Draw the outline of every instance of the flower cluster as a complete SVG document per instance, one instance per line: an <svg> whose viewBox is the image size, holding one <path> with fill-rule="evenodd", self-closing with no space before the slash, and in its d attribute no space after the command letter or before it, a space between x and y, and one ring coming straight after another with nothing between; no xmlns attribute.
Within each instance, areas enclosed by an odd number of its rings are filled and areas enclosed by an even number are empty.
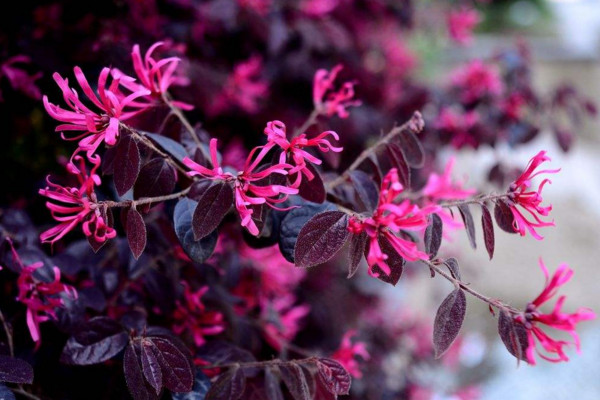
<svg viewBox="0 0 600 400"><path fill-rule="evenodd" d="M341 343L338 349L333 353L332 358L336 360L355 378L359 379L362 377L362 373L360 369L359 358L366 362L371 358L364 342L354 340L357 335L357 330L350 330L343 335Z"/></svg>
<svg viewBox="0 0 600 400"><path fill-rule="evenodd" d="M552 362L569 361L568 357L564 351L564 347L572 345L579 351L580 347L579 337L576 331L576 325L582 321L594 319L595 315L592 311L586 308L581 308L573 313L566 313L561 310L566 299L565 295L559 297L551 313L543 313L539 308L554 297L560 287L567 283L571 278L574 272L565 264L561 264L550 279L548 270L540 257L539 263L546 279L545 286L541 293L531 302L527 306L524 312L516 316L515 320L523 324L527 330L528 344L526 354L527 361L535 366L535 352L542 358ZM572 337L573 342L562 340L553 339L541 329L539 325L545 325L554 329L566 332ZM541 347L541 351L537 344L537 342Z"/></svg>
<svg viewBox="0 0 600 400"><path fill-rule="evenodd" d="M451 75L451 82L454 89L458 91L460 97L463 102L469 104L494 97L500 95L504 89L504 85L500 77L498 70L492 66L486 64L480 60L473 60L467 64L456 69Z"/></svg>
<svg viewBox="0 0 600 400"><path fill-rule="evenodd" d="M460 45L467 45L471 43L473 39L473 30L481 20L479 13L475 9L463 8L450 11L448 14L446 22L449 36L455 42Z"/></svg>
<svg viewBox="0 0 600 400"><path fill-rule="evenodd" d="M35 81L42 77L42 73L40 72L30 75L26 70L15 64L26 64L30 63L30 58L23 55L18 55L5 60L0 65L0 79L6 78L14 90L18 91L31 98L37 100L42 96L40 90L37 86ZM0 91L0 102L2 102L3 98L1 90Z"/></svg>
<svg viewBox="0 0 600 400"><path fill-rule="evenodd" d="M337 114L341 118L347 118L349 115L347 108L353 106L358 106L362 103L358 100L354 99L354 82L344 82L340 88L336 90L334 84L337 76L343 67L337 64L331 71L324 69L319 69L315 74L313 84L313 100L315 109L320 115L324 115L330 117Z"/></svg>

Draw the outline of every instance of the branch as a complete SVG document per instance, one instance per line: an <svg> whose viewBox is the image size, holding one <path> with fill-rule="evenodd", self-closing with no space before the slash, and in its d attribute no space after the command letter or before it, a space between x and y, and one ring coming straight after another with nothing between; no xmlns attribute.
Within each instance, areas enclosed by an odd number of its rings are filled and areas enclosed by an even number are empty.
<svg viewBox="0 0 600 400"><path fill-rule="evenodd" d="M303 133L310 127L317 122L317 119L320 114L320 113L316 108L314 109L313 109L311 113L305 121L300 127L295 130L293 137L295 137Z"/></svg>
<svg viewBox="0 0 600 400"><path fill-rule="evenodd" d="M153 197L146 197L141 199L135 200L127 200L119 202L111 201L100 201L95 204L104 206L110 208L115 208L134 207L140 205L155 203L166 201L182 197L186 195L191 189L191 185L185 189L179 192L173 193L168 195Z"/></svg>
<svg viewBox="0 0 600 400"><path fill-rule="evenodd" d="M292 360L286 361L278 359L263 361L235 363L217 364L201 365L197 367L203 369L222 368L262 368L267 367L272 365L277 366L286 366L293 363L311 363L316 361L319 359L316 357L308 357L310 358Z"/></svg>
<svg viewBox="0 0 600 400"><path fill-rule="evenodd" d="M511 193L502 193L504 194L492 195L486 195L470 199L454 201L452 202L440 203L439 206L446 208L456 207L461 205L476 204L481 204L487 201L497 200L497 199L510 197Z"/></svg>
<svg viewBox="0 0 600 400"><path fill-rule="evenodd" d="M11 357L14 357L14 346L13 341L12 330L8 324L1 310L0 313L0 320L2 324L7 339L7 343L9 348L9 350Z"/></svg>

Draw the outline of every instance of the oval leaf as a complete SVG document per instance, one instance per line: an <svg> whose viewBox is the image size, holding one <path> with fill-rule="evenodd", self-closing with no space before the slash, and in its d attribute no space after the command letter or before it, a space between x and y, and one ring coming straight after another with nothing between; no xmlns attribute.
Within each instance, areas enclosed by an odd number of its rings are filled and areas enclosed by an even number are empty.
<svg viewBox="0 0 600 400"><path fill-rule="evenodd" d="M141 345L141 358L142 370L147 382L153 387L157 395L160 393L163 383L162 371L156 355L154 345L148 340L142 340Z"/></svg>
<svg viewBox="0 0 600 400"><path fill-rule="evenodd" d="M217 235L216 231L204 238L198 241L194 241L194 234L192 228L192 219L193 213L198 203L188 198L181 198L175 206L174 215L174 224L176 234L186 254L194 261L198 263L202 263L212 255L217 241Z"/></svg>
<svg viewBox="0 0 600 400"><path fill-rule="evenodd" d="M415 134L410 130L405 130L397 136L397 140L400 148L405 158L408 165L414 168L420 168L424 165L425 154L422 146L419 140Z"/></svg>
<svg viewBox="0 0 600 400"><path fill-rule="evenodd" d="M349 258L349 270L347 278L353 277L357 271L364 252L368 237L365 232L361 232L359 235L353 234L350 241Z"/></svg>
<svg viewBox="0 0 600 400"><path fill-rule="evenodd" d="M429 223L425 231L424 238L425 249L430 258L434 258L437 254L441 245L442 239L443 227L443 223L440 217L435 213L431 214Z"/></svg>
<svg viewBox="0 0 600 400"><path fill-rule="evenodd" d="M456 289L449 294L439 307L435 318L434 325L433 340L436 358L441 357L449 348L456 338L463 323L466 311L466 297L464 291L460 289Z"/></svg>
<svg viewBox="0 0 600 400"><path fill-rule="evenodd" d="M133 208L128 210L126 221L126 234L129 246L135 259L138 259L146 247L147 235L146 226L142 216L136 209Z"/></svg>
<svg viewBox="0 0 600 400"><path fill-rule="evenodd" d="M151 337L149 339L155 347L154 351L162 372L164 386L174 392L190 392L194 383L194 368L190 361L189 355L184 354L182 351L187 350L173 344L170 340L164 337Z"/></svg>
<svg viewBox="0 0 600 400"><path fill-rule="evenodd" d="M197 370L193 387L191 392L185 393L172 393L172 400L205 400L207 394L210 389L211 385L211 381L201 370Z"/></svg>
<svg viewBox="0 0 600 400"><path fill-rule="evenodd" d="M363 206L363 210L372 212L377 207L379 196L378 188L368 174L359 170L353 170L349 175L353 186Z"/></svg>
<svg viewBox="0 0 600 400"><path fill-rule="evenodd" d="M245 376L242 369L235 366L219 376L219 377L212 385L206 396L206 400L236 400L241 398L245 389Z"/></svg>
<svg viewBox="0 0 600 400"><path fill-rule="evenodd" d="M296 400L311 400L310 390L306 381L305 375L301 367L293 362L287 365L280 367L281 375L285 384L292 396Z"/></svg>
<svg viewBox="0 0 600 400"><path fill-rule="evenodd" d="M272 367L267 367L265 370L265 394L267 400L284 400L284 397L279 380L274 370L278 370L279 369L276 366Z"/></svg>
<svg viewBox="0 0 600 400"><path fill-rule="evenodd" d="M112 332L107 337L106 332L97 331L93 326L90 331L79 332L77 336L69 338L64 348L60 358L61 362L68 364L81 365L89 365L101 363L110 359L116 355L127 345L129 338L126 332L122 329L118 332Z"/></svg>
<svg viewBox="0 0 600 400"><path fill-rule="evenodd" d="M382 281L390 284L394 286L397 284L402 275L404 266L406 262L397 252L385 237L380 235L378 238L379 245L383 253L388 256L386 262L391 271L389 275L386 275L382 269L377 265L373 266L373 272L378 274L377 278ZM365 248L365 258L367 258L370 246L370 242L368 239Z"/></svg>
<svg viewBox="0 0 600 400"><path fill-rule="evenodd" d="M494 210L494 215L497 225L504 231L510 233L516 233L516 230L514 226L514 217L509 204L506 200L502 199L498 199L496 203Z"/></svg>
<svg viewBox="0 0 600 400"><path fill-rule="evenodd" d="M198 204L194 212L192 222L192 226L195 240L200 240L208 235L216 229L233 204L234 195L232 187L227 182L215 182L196 198Z"/></svg>
<svg viewBox="0 0 600 400"><path fill-rule="evenodd" d="M344 395L349 394L351 383L351 378L349 374L340 363L332 359L322 358L318 360L317 365L319 377L327 389L332 393L336 395Z"/></svg>
<svg viewBox="0 0 600 400"><path fill-rule="evenodd" d="M154 400L158 398L150 386L145 381L143 375L142 368L138 359L138 353L133 345L129 345L126 349L123 361L123 368L127 386L134 400Z"/></svg>
<svg viewBox="0 0 600 400"><path fill-rule="evenodd" d="M444 263L448 268L452 276L456 279L461 280L461 278L458 261L454 258L449 258L444 261Z"/></svg>
<svg viewBox="0 0 600 400"><path fill-rule="evenodd" d="M137 178L140 171L140 152L137 143L132 137L131 135L122 135L117 145L114 163L114 172L113 177L116 189L119 196L123 196L128 190L132 188Z"/></svg>
<svg viewBox="0 0 600 400"><path fill-rule="evenodd" d="M495 241L494 228L492 219L491 214L486 205L482 205L482 226L485 246L489 256L490 261L493 257L495 246Z"/></svg>
<svg viewBox="0 0 600 400"><path fill-rule="evenodd" d="M527 331L524 325L516 321L509 315L503 311L499 311L498 330L501 339L509 352L519 360L527 361L526 353L527 355L528 342Z"/></svg>
<svg viewBox="0 0 600 400"><path fill-rule="evenodd" d="M340 211L327 211L314 217L303 226L299 233L295 248L295 265L301 267L309 267L324 263L333 257L344 245L349 235L348 227L348 215Z"/></svg>
<svg viewBox="0 0 600 400"><path fill-rule="evenodd" d="M297 190L299 190L298 195L308 201L320 204L324 202L326 198L326 192L324 184L321 176L317 169L311 164L306 164L306 167L314 176L312 180L308 180L307 176L303 176L300 185Z"/></svg>
<svg viewBox="0 0 600 400"><path fill-rule="evenodd" d="M23 383L30 384L33 382L34 372L30 364L22 360L8 356L0 355L0 381L20 384Z"/></svg>
<svg viewBox="0 0 600 400"><path fill-rule="evenodd" d="M156 158L151 160L142 167L134 186L134 198L137 199L147 197L154 197L167 195L173 192L176 182L176 170L167 162L161 158Z"/></svg>
<svg viewBox="0 0 600 400"><path fill-rule="evenodd" d="M398 172L399 178L402 185L406 188L410 187L411 181L411 173L410 168L401 149L397 144L393 143L388 143L386 147L387 153L392 163L392 166L396 168Z"/></svg>
<svg viewBox="0 0 600 400"><path fill-rule="evenodd" d="M471 246L474 250L476 248L476 244L475 227L473 218L469 208L467 204L462 204L458 206L459 210L464 223L467 234Z"/></svg>

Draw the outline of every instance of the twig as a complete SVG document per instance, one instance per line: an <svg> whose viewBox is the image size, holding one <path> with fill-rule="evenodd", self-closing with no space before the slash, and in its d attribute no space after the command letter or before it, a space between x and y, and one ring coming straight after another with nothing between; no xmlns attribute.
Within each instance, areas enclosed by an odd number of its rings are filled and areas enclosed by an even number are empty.
<svg viewBox="0 0 600 400"><path fill-rule="evenodd" d="M7 322L1 310L0 311L0 320L4 329L7 340L7 344L8 344L11 357L14 357L14 347L12 333L12 329L9 327Z"/></svg>
<svg viewBox="0 0 600 400"><path fill-rule="evenodd" d="M294 363L310 363L315 362L318 358L313 356L308 358L285 361L283 360L277 359L265 361L247 362L219 364L201 365L197 367L203 369L222 368L260 368L270 366L272 365L277 366L285 366Z"/></svg>
<svg viewBox="0 0 600 400"><path fill-rule="evenodd" d="M19 386L20 387L11 389L12 391L30 399L35 400L42 400L41 398L28 392L19 385Z"/></svg>
<svg viewBox="0 0 600 400"><path fill-rule="evenodd" d="M495 200L502 198L508 198L512 193L502 193L504 194L490 195L474 198L472 199L460 200L452 202L440 203L439 206L446 208L456 207L457 206L471 204L482 204L483 202Z"/></svg>
<svg viewBox="0 0 600 400"><path fill-rule="evenodd" d="M316 123L319 115L320 115L320 112L315 108L301 126L295 130L293 137L295 137L305 132L308 128Z"/></svg>
<svg viewBox="0 0 600 400"><path fill-rule="evenodd" d="M136 207L134 206L155 203L166 201L182 197L186 195L191 189L191 185L185 189L179 192L173 193L168 195L153 197L149 197L143 198L136 200L127 200L119 202L111 201L100 201L96 204L105 206L111 208Z"/></svg>

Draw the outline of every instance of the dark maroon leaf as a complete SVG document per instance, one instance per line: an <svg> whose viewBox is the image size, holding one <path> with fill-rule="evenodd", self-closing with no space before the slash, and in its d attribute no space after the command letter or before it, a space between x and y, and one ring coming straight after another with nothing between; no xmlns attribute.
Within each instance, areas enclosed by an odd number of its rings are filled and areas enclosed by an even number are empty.
<svg viewBox="0 0 600 400"><path fill-rule="evenodd" d="M134 400L153 400L158 399L156 395L144 379L142 368L138 359L139 357L138 352L133 345L129 345L126 350L123 361L123 368L127 386Z"/></svg>
<svg viewBox="0 0 600 400"><path fill-rule="evenodd" d="M303 371L301 367L293 362L287 365L280 367L281 375L285 384L292 396L296 400L311 400L310 391Z"/></svg>
<svg viewBox="0 0 600 400"><path fill-rule="evenodd" d="M105 152L102 158L102 162L101 167L103 176L104 175L112 175L114 171L114 161L116 153L116 149L113 145L113 147L107 147Z"/></svg>
<svg viewBox="0 0 600 400"><path fill-rule="evenodd" d="M255 357L250 352L224 340L212 340L198 350L197 355L204 360L213 364L221 364L239 362L251 362L256 361Z"/></svg>
<svg viewBox="0 0 600 400"><path fill-rule="evenodd" d="M504 199L498 199L495 206L494 211L494 215L497 225L504 231L510 233L516 233L514 226L514 217L511 210L509 203Z"/></svg>
<svg viewBox="0 0 600 400"><path fill-rule="evenodd" d="M244 393L246 379L243 370L237 367L234 367L220 375L216 381L212 385L206 396L206 400L236 400L241 398Z"/></svg>
<svg viewBox="0 0 600 400"><path fill-rule="evenodd" d="M176 234L186 254L194 261L198 263L202 263L212 255L217 241L217 235L216 231L204 238L198 241L194 240L194 235L192 229L192 216L197 204L198 203L188 198L182 198L177 202L173 215L174 225Z"/></svg>
<svg viewBox="0 0 600 400"><path fill-rule="evenodd" d="M340 211L326 211L315 216L303 226L299 233L295 248L295 265L301 267L309 267L321 264L327 261L337 253L345 243L349 235L348 227L348 215Z"/></svg>
<svg viewBox="0 0 600 400"><path fill-rule="evenodd" d="M137 178L140 171L140 153L137 143L131 135L122 135L117 145L114 163L114 172L113 177L116 189L119 196L123 196L128 190L132 188Z"/></svg>
<svg viewBox="0 0 600 400"><path fill-rule="evenodd" d="M509 315L505 312L501 310L499 314L498 327L498 331L501 339L509 352L519 360L527 361L526 353L527 354L528 343L527 330L524 325L516 321Z"/></svg>
<svg viewBox="0 0 600 400"><path fill-rule="evenodd" d="M368 237L364 231L359 234L353 234L350 240L349 259L349 267L348 278L351 278L356 273L364 252Z"/></svg>
<svg viewBox="0 0 600 400"><path fill-rule="evenodd" d="M441 245L442 239L443 227L443 223L440 217L436 213L430 214L430 220L428 225L425 231L424 238L424 243L426 252L430 258L434 258L437 254Z"/></svg>
<svg viewBox="0 0 600 400"><path fill-rule="evenodd" d="M148 340L141 340L141 358L142 370L147 382L153 387L158 396L163 386L163 378L160 364L155 353L155 348L152 342Z"/></svg>
<svg viewBox="0 0 600 400"><path fill-rule="evenodd" d="M326 192L324 184L322 178L320 174L316 168L310 164L306 164L306 168L314 175L313 179L309 181L307 177L303 175L302 178L301 183L298 189L299 190L298 195L308 201L320 204L324 202L326 198Z"/></svg>
<svg viewBox="0 0 600 400"><path fill-rule="evenodd" d="M413 132L409 130L406 130L397 136L397 140L400 147L409 166L416 168L420 168L423 166L425 157L424 151L421 144L419 140Z"/></svg>
<svg viewBox="0 0 600 400"><path fill-rule="evenodd" d="M458 206L459 210L464 223L467 234L471 247L475 249L476 245L475 227L473 218L469 208L467 204L462 204Z"/></svg>
<svg viewBox="0 0 600 400"><path fill-rule="evenodd" d="M87 324L82 327L67 341L60 358L61 362L69 364L82 365L89 365L101 363L112 358L120 352L127 345L129 338L127 334L119 323L107 317L97 317L90 320Z"/></svg>
<svg viewBox="0 0 600 400"><path fill-rule="evenodd" d="M439 307L435 318L434 325L433 340L436 358L440 358L449 348L456 338L464 320L466 309L466 299L464 291L460 289L456 289L449 294Z"/></svg>
<svg viewBox="0 0 600 400"><path fill-rule="evenodd" d="M265 369L265 395L267 400L284 400L283 394L279 380L274 370L278 367L269 367Z"/></svg>
<svg viewBox="0 0 600 400"><path fill-rule="evenodd" d="M319 377L329 391L334 394L339 395L345 395L349 393L351 382L351 378L349 374L340 363L332 359L324 358L318 359L317 365Z"/></svg>
<svg viewBox="0 0 600 400"><path fill-rule="evenodd" d="M165 387L174 392L189 392L192 388L194 381L194 367L189 360L189 355L184 354L179 346L174 345L169 338L161 337L152 337L148 339L154 344L156 357L161 367L163 378L163 383Z"/></svg>
<svg viewBox="0 0 600 400"><path fill-rule="evenodd" d="M388 143L386 147L389 156L393 166L397 169L400 181L405 188L410 187L411 181L411 173L410 168L401 149L397 144L393 143Z"/></svg>
<svg viewBox="0 0 600 400"><path fill-rule="evenodd" d="M493 257L495 245L495 239L493 223L491 215L486 205L482 204L482 226L485 246L491 261Z"/></svg>
<svg viewBox="0 0 600 400"><path fill-rule="evenodd" d="M368 173L372 173L374 180L378 186L381 184L383 174L376 155L373 153L363 161L359 167L359 169L364 171Z"/></svg>
<svg viewBox="0 0 600 400"><path fill-rule="evenodd" d="M222 181L214 183L209 187L202 194L197 197L198 204L193 214L192 223L192 227L195 240L200 240L208 235L216 229L233 204L234 195L233 190L229 183Z"/></svg>
<svg viewBox="0 0 600 400"><path fill-rule="evenodd" d="M365 211L374 211L378 204L379 194L377 187L369 175L362 171L358 170L353 170L349 175L354 188L362 204Z"/></svg>
<svg viewBox="0 0 600 400"><path fill-rule="evenodd" d="M146 246L147 237L146 226L142 216L136 209L132 208L127 211L126 226L126 234L129 245L135 259L138 259L144 250Z"/></svg>
<svg viewBox="0 0 600 400"><path fill-rule="evenodd" d="M378 274L377 278L384 282L395 286L401 277L405 263L405 261L397 252L385 237L380 235L378 238L378 242L383 253L389 257L386 262L392 272L388 275L377 265L373 266L373 273ZM370 242L367 240L365 248L365 257L368 256Z"/></svg>
<svg viewBox="0 0 600 400"><path fill-rule="evenodd" d="M87 240L95 254L96 253L109 241L107 240L100 242L95 239L94 235L89 235L91 236L87 236ZM102 217L106 223L107 227L113 227L113 215L111 209L100 208L100 212ZM105 232L106 228L96 230L92 229L90 230L95 231L98 236L103 236Z"/></svg>
<svg viewBox="0 0 600 400"><path fill-rule="evenodd" d="M444 261L444 263L448 268L451 273L452 276L456 279L461 280L461 276L460 274L458 261L454 258L449 258Z"/></svg>
<svg viewBox="0 0 600 400"><path fill-rule="evenodd" d="M141 169L134 186L134 198L137 199L147 197L154 197L167 195L173 192L176 182L176 173L174 168L162 158L154 158L144 165Z"/></svg>
<svg viewBox="0 0 600 400"><path fill-rule="evenodd" d="M34 372L30 364L22 360L8 356L0 355L0 382L20 383L19 384L23 383L30 384L33 382Z"/></svg>
<svg viewBox="0 0 600 400"><path fill-rule="evenodd" d="M194 385L191 392L183 393L172 393L172 400L205 400L207 394L210 389L211 385L211 381L202 371L198 369L196 373Z"/></svg>

